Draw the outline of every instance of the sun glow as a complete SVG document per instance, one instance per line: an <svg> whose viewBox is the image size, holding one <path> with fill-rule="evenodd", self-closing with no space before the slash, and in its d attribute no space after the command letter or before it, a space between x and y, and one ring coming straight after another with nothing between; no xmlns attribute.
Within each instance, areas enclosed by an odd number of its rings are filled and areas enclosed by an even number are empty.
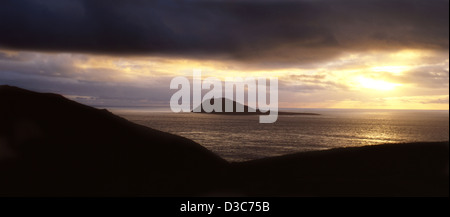
<svg viewBox="0 0 450 217"><path fill-rule="evenodd" d="M371 70L375 72L388 72L396 74L399 74L411 68L408 66L375 66L377 67L372 67Z"/></svg>
<svg viewBox="0 0 450 217"><path fill-rule="evenodd" d="M389 91L394 89L399 86L403 86L400 84L390 83L385 81L372 79L371 78L359 77L357 80L360 86L363 88L378 90L383 91Z"/></svg>

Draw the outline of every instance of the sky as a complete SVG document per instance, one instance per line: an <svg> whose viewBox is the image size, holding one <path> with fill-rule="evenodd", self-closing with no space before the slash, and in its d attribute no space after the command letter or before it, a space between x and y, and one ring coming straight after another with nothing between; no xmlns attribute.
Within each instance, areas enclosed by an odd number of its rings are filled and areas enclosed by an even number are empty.
<svg viewBox="0 0 450 217"><path fill-rule="evenodd" d="M285 108L407 109L449 110L449 0L190 0L5 0L0 2L0 85L7 84L42 92L54 92L83 103L96 106L167 106L174 91L169 88L171 80L177 76L191 77L193 69L201 69L204 77L216 77L222 79L229 77L279 77L279 106Z"/></svg>

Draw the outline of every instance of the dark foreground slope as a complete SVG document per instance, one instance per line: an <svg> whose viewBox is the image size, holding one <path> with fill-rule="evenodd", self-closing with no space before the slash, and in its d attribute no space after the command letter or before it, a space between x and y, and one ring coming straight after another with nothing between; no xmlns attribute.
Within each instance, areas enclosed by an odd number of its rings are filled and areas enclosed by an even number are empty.
<svg viewBox="0 0 450 217"><path fill-rule="evenodd" d="M398 144L302 153L247 162L229 164L198 144L187 139L138 125L116 116L105 110L100 110L79 104L54 94L42 94L7 86L0 86L0 196L198 196L231 195L254 196L448 196L449 189L448 178L448 142L435 143Z"/></svg>
<svg viewBox="0 0 450 217"><path fill-rule="evenodd" d="M131 196L148 195L201 195L210 192L220 172L228 163L193 141L177 136L151 129L132 123L114 115L105 110L99 110L70 101L59 95L36 93L9 86L0 86L0 195L77 196L77 195L88 196L127 195Z"/></svg>
<svg viewBox="0 0 450 217"><path fill-rule="evenodd" d="M430 143L387 144L383 145L336 149L324 151L307 152L284 156L234 164L234 176L240 178L234 184L233 188L240 188L243 194L258 196L391 196L449 196L449 142Z"/></svg>

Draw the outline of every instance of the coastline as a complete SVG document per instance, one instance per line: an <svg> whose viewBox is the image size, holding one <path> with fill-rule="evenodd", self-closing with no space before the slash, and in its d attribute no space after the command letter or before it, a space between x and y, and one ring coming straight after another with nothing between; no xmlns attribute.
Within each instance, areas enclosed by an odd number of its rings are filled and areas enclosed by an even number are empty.
<svg viewBox="0 0 450 217"><path fill-rule="evenodd" d="M0 99L4 106L0 106L0 147L3 154L0 159L0 172L5 178L0 180L0 196L36 196L40 197L71 196L206 196L232 195L237 196L276 196L301 197L308 196L441 196L448 197L448 182L449 142L431 142L382 145L334 149L322 151L306 152L238 163L231 163L226 161L194 141L133 123L104 110L97 109L74 102L56 94L44 94L7 86L0 86Z"/></svg>

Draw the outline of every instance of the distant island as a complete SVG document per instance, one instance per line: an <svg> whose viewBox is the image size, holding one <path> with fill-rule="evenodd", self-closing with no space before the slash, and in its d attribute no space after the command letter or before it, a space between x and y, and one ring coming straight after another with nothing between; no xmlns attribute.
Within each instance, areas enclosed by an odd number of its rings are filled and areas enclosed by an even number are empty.
<svg viewBox="0 0 450 217"><path fill-rule="evenodd" d="M269 113L267 112L262 112L258 109L252 108L246 105L243 105L235 101L225 98L218 99L222 101L222 112L219 112L213 111L207 114L233 115L264 115ZM278 111L278 115L319 115L321 114L313 113L293 112ZM226 103L232 103L233 105L233 112L225 112L225 107ZM193 113L196 109L202 111L198 113L207 113L203 108L204 101L200 107L196 107L198 108L192 110ZM244 110L243 112L237 112L236 108L238 107L236 106L243 106ZM215 100L214 98L210 100L210 105L214 104Z"/></svg>
<svg viewBox="0 0 450 217"><path fill-rule="evenodd" d="M324 196L435 196L448 197L449 193L449 142L428 142L404 144L391 144L308 152L237 163L230 163L200 145L188 139L132 123L105 110L93 108L67 99L60 95L48 93L38 93L11 86L0 86L0 196L84 196L126 196L130 197L153 196Z"/></svg>

